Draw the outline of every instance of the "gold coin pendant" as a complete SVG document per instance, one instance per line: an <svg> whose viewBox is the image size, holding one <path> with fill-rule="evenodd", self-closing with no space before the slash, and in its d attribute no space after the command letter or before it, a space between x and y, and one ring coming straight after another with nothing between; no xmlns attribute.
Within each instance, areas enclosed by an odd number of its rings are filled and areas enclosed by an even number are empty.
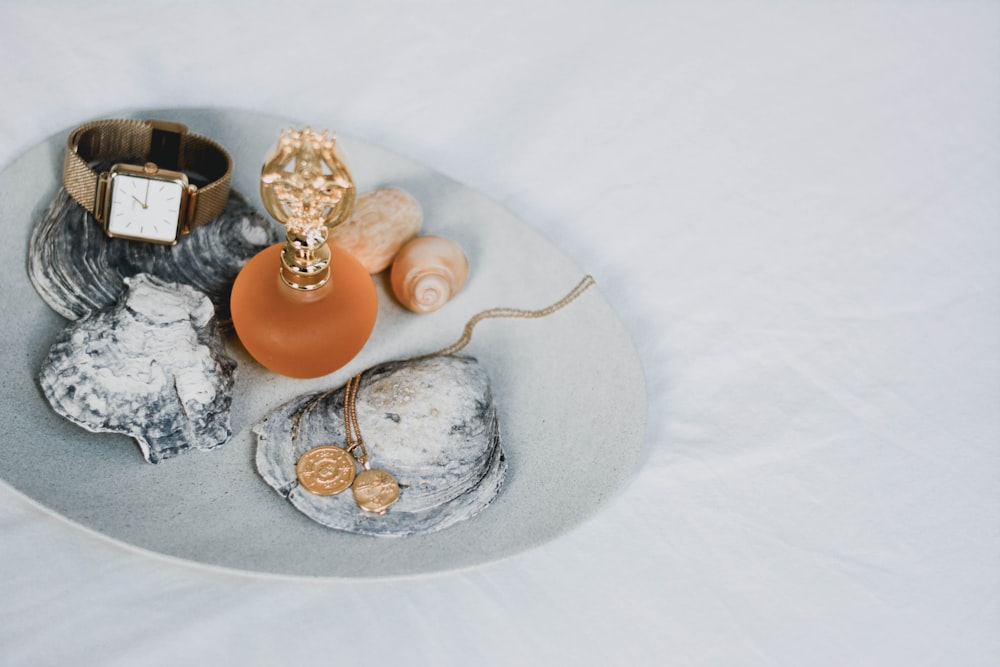
<svg viewBox="0 0 1000 667"><path fill-rule="evenodd" d="M302 487L311 493L323 496L336 495L351 487L356 471L356 462L350 454L340 447L329 445L312 448L305 452L298 460L296 467L297 477Z"/></svg>
<svg viewBox="0 0 1000 667"><path fill-rule="evenodd" d="M390 473L379 469L371 469L360 472L354 481L352 489L355 501L362 510L383 514L387 508L398 500L400 493L400 489L397 481Z"/></svg>

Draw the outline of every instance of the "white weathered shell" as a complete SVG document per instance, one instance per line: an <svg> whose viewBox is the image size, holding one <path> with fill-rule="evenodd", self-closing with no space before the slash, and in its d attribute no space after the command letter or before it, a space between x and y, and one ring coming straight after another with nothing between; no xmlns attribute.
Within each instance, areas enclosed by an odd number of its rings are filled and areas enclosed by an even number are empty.
<svg viewBox="0 0 1000 667"><path fill-rule="evenodd" d="M388 267L399 250L406 242L417 235L422 225L422 213L420 205L411 195L401 188L382 188L358 196L352 213L347 220L330 230L328 242L349 251L372 274L379 273Z"/></svg>
<svg viewBox="0 0 1000 667"><path fill-rule="evenodd" d="M262 249L281 239L277 229L254 209L237 193L231 192L227 207L219 217L182 238L176 245L170 246L108 238L92 215L60 188L52 202L34 224L28 250L28 274L38 293L59 314L70 319L77 319L114 303L124 290L124 278L141 273L155 275L164 280L193 286L208 296L214 303L220 322L229 320L229 296L235 277L246 261Z"/></svg>
<svg viewBox="0 0 1000 667"><path fill-rule="evenodd" d="M258 471L268 484L310 518L326 526L355 533L396 536L432 532L469 518L484 509L502 488L507 466L500 441L496 407L493 401L487 375L473 357L431 356L412 360L385 363L364 371L356 399L357 420L373 467L384 470L395 476L401 487L400 499L381 516L363 511L355 503L350 490L334 496L315 495L301 488L296 477L296 461L309 449L323 445L344 446L344 388L301 396L278 408L253 428L258 437L256 459Z"/></svg>
<svg viewBox="0 0 1000 667"><path fill-rule="evenodd" d="M391 286L396 297L401 304L412 311L422 313L432 312L440 308L458 293L468 276L468 261L460 246L449 239L440 236L428 235L415 238L405 244L394 259L390 277Z"/></svg>
<svg viewBox="0 0 1000 667"><path fill-rule="evenodd" d="M115 304L69 324L61 333L43 362L38 381L50 405L59 414L89 431L123 433L136 439L145 459L153 464L191 448L210 449L226 443L231 435L229 416L236 363L226 355L224 342L213 320L214 308L207 297L189 286L170 283L144 273L124 279L125 292Z"/></svg>

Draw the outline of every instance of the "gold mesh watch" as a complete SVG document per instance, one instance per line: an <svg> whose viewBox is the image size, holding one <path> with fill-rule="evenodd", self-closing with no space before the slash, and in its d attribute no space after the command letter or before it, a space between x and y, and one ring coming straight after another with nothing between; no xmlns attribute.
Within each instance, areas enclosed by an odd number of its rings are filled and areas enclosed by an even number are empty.
<svg viewBox="0 0 1000 667"><path fill-rule="evenodd" d="M174 244L187 232L212 220L222 213L228 200L233 163L227 151L212 140L189 132L184 124L155 120L111 119L91 122L74 129L69 135L64 164L63 183L68 194L94 216L108 236L164 244ZM93 165L115 163L106 171L98 173Z"/></svg>

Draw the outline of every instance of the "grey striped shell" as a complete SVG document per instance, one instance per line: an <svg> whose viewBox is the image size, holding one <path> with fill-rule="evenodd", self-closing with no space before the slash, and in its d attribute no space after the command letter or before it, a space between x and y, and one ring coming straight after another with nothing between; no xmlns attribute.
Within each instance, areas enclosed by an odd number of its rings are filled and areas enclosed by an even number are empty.
<svg viewBox="0 0 1000 667"><path fill-rule="evenodd" d="M328 527L355 533L389 536L430 533L467 519L481 511L500 493L508 466L501 446L497 413L486 373L474 358L453 356L431 356L413 360L384 363L364 372L356 400L357 417L372 466L392 473L401 486L400 499L381 516L360 510L349 491L333 496L314 495L301 487L296 476L296 461L309 449L323 445L344 446L344 387L302 395L278 408L253 428L257 436L256 468L267 483L308 517Z"/></svg>
<svg viewBox="0 0 1000 667"><path fill-rule="evenodd" d="M50 204L34 223L28 249L28 271L31 281L46 303L63 317L77 319L114 303L124 291L124 278L141 273L154 275L164 280L194 287L207 295L214 305L218 319L225 324L229 318L229 297L233 281L245 262L262 249L281 239L277 229L235 192L231 192L225 212L213 221L192 231L173 246L169 246L108 238L92 215L60 188Z"/></svg>

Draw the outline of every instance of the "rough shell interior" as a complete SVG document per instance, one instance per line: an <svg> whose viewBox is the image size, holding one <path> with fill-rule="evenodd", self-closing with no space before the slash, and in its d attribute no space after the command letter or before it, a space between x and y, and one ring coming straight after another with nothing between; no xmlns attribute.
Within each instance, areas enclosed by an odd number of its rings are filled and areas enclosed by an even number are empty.
<svg viewBox="0 0 1000 667"><path fill-rule="evenodd" d="M401 485L400 499L381 516L360 510L349 491L333 496L314 495L301 487L296 476L296 462L308 449L331 444L343 447L346 440L343 415L344 387L299 396L274 411L253 428L258 438L256 458L258 471L267 483L309 518L334 529L373 535L396 536L434 532L481 512L501 491L507 466L501 444L496 410L487 375L474 358L454 356L433 356L385 363L364 371L356 399L357 418L372 467L390 472Z"/></svg>
<svg viewBox="0 0 1000 667"><path fill-rule="evenodd" d="M236 363L225 354L224 341L213 320L213 307L208 298L190 286L167 282L145 273L123 279L125 290L117 302L69 324L59 335L42 364L38 382L51 407L59 414L89 431L122 433L135 438L145 459L153 464L192 448L210 449L226 443L231 435L229 416Z"/></svg>

